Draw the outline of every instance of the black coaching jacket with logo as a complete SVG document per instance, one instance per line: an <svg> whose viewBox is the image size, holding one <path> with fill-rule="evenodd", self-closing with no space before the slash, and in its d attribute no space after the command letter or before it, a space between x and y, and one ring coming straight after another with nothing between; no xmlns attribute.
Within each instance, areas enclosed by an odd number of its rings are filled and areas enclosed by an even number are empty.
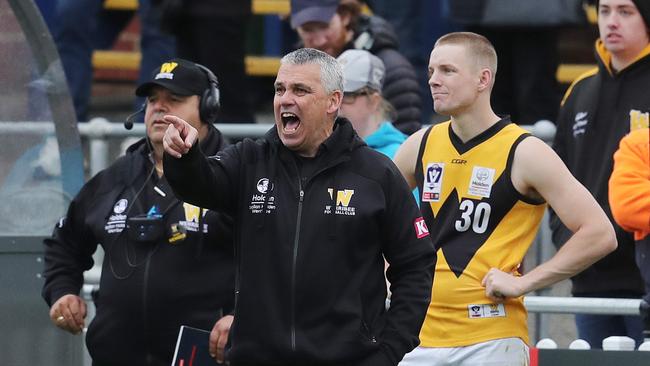
<svg viewBox="0 0 650 366"><path fill-rule="evenodd" d="M65 294L79 294L83 281L83 272L93 266L92 254L99 243L105 252L98 296L95 298L96 316L89 326L86 341L92 360L99 365L144 365L167 366L171 364L179 327L185 325L210 330L223 312L231 312L234 300L234 265L232 247L232 220L223 214L179 201L164 179L158 179L150 160L147 142L143 139L130 147L125 155L87 182L71 203L66 216L55 227L52 237L45 240L45 283L41 294L50 306ZM162 214L163 231L156 241L138 242L131 240L125 227L127 218L145 214ZM214 154L225 146L224 140L217 129L211 128L207 138L202 143L202 148ZM158 194L154 187L165 195Z"/></svg>
<svg viewBox="0 0 650 366"><path fill-rule="evenodd" d="M573 295L603 292L624 291L643 294L643 283L635 264L634 243L632 234L626 232L616 224L612 217L608 199L608 183L613 167L613 155L617 148L622 137L629 133L631 129L648 127L650 108L650 100L644 91L650 83L650 44L641 52L636 61L618 72L614 72L610 66L611 56L605 48L601 40L597 40L595 49L598 66L579 77L568 89L558 116L557 129L553 147L570 171L591 193L610 219L616 231L618 246L616 250L572 278ZM553 230L553 240L556 245L563 245L573 233L562 224L554 213L551 217L551 226Z"/></svg>
<svg viewBox="0 0 650 366"><path fill-rule="evenodd" d="M282 144L274 126L261 141L245 140L224 150L214 157L206 158L195 145L179 160L165 154L164 163L168 178L176 193L185 200L208 208L224 210L234 217L237 273L234 323L230 333L227 355L232 365L396 365L403 355L419 343L418 336L429 301L436 256L425 225L411 192L397 168L388 158L368 147L355 133L349 121L339 118L330 137L321 145L310 174L300 175L295 155ZM385 309L386 286L383 274L384 256L390 264L388 279L391 283L392 299L390 310Z"/></svg>

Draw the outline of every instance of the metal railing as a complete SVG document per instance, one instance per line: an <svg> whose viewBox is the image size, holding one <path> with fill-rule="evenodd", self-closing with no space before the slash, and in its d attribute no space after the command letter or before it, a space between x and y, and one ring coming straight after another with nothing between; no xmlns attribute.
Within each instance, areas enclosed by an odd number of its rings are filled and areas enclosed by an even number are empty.
<svg viewBox="0 0 650 366"><path fill-rule="evenodd" d="M529 312L538 313L595 314L628 315L640 315L641 299L576 298L572 297L528 296L524 298L524 303ZM131 130L125 129L123 123L111 122L103 118L94 118L90 122L78 124L80 135L88 140L90 153L88 158L91 176L108 166L111 162L109 156L109 144L110 140L128 137L142 137L145 133L145 125L136 123ZM228 138L259 137L266 133L274 124L268 123L263 124L218 124L214 125ZM45 122L0 122L0 133L8 133L46 135L54 133L54 124ZM549 121L540 121L534 125L522 126L536 136L547 142L552 141L555 133L555 126ZM99 267L86 273L86 285L84 291L86 299L90 299L90 293L99 284ZM541 247L551 246L549 235L541 235ZM542 262L547 259L548 254L544 254L539 258Z"/></svg>
<svg viewBox="0 0 650 366"><path fill-rule="evenodd" d="M128 137L143 137L145 133L145 124L134 124L132 129L127 130L121 122L110 122L104 118L98 117L91 120L87 123L78 123L79 132L82 137L88 139L90 150L89 159L90 177L107 167L111 163L109 157L109 140ZM214 124L226 138L261 137L274 125L272 123L260 123L256 124ZM15 133L45 135L54 134L54 125L50 122L34 122L24 121L22 122L0 122L0 133ZM555 133L555 125L549 121L540 121L535 124L522 126L536 136L549 143L553 138Z"/></svg>

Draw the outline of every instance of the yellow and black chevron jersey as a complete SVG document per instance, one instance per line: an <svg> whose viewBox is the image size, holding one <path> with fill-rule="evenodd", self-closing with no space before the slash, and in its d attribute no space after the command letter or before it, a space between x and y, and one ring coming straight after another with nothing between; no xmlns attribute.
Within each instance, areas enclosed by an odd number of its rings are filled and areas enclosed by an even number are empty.
<svg viewBox="0 0 650 366"><path fill-rule="evenodd" d="M458 347L506 337L518 337L528 342L527 317L522 298L510 299L503 304L493 304L486 296L481 281L489 269L494 267L507 272L516 272L535 236L546 205L527 198L515 190L510 176L515 147L530 134L507 119L503 119L465 144L452 131L450 122L434 125L424 134L418 157L416 178L421 194L421 208L438 254L432 291L432 298L420 335L421 347Z"/></svg>

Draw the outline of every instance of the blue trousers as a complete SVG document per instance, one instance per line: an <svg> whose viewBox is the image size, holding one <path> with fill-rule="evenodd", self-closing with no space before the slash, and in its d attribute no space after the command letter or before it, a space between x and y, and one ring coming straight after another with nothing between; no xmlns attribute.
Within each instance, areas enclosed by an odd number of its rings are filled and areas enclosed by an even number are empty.
<svg viewBox="0 0 650 366"><path fill-rule="evenodd" d="M592 349L602 349L602 340L610 336L627 336L635 340L636 348L643 342L643 332L644 324L641 316L600 315L582 314L576 314L575 320L579 338L583 339L589 343ZM623 298L638 298L642 295L635 293L616 292L614 293L607 292L598 293L580 294L581 297Z"/></svg>
<svg viewBox="0 0 650 366"><path fill-rule="evenodd" d="M54 20L51 26L51 32L58 50L66 76L70 93L72 97L78 121L86 121L93 74L91 59L94 50L110 48L119 34L132 18L132 13L120 11L106 11L103 7L103 0L57 0ZM140 46L142 54L138 84L149 78L154 68L175 55L175 43L174 38L161 32L160 27L160 12L158 8L152 6L150 0L139 0L138 14L141 22L141 37ZM138 108L144 102L138 99L135 104Z"/></svg>

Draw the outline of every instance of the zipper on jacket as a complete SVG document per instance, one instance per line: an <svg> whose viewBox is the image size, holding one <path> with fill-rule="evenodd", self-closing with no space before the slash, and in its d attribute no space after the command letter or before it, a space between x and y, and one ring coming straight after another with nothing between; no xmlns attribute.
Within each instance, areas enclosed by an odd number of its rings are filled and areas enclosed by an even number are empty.
<svg viewBox="0 0 650 366"><path fill-rule="evenodd" d="M301 217L304 195L303 187L299 178L299 190L300 188L296 226L296 231L294 240L292 264L291 287L291 341L292 351L296 351L296 327L295 323L296 313L296 275L297 258L299 242Z"/></svg>
<svg viewBox="0 0 650 366"><path fill-rule="evenodd" d="M143 332L145 340L145 359L148 364L152 357L151 356L149 340L147 336L148 332L147 300L148 284L148 280L150 265L151 253L147 253L147 258L145 264L142 295L143 315Z"/></svg>

